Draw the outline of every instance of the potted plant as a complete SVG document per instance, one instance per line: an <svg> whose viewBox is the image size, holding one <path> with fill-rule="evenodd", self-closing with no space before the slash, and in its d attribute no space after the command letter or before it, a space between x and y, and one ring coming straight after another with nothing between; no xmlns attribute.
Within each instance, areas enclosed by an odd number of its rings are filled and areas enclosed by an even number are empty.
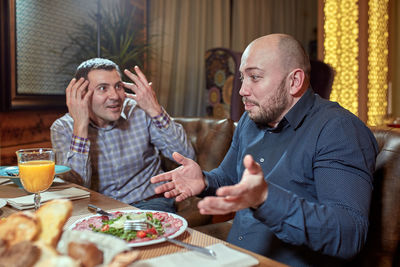
<svg viewBox="0 0 400 267"><path fill-rule="evenodd" d="M74 69L82 62L90 58L99 57L97 54L98 34L98 23L100 26L100 57L107 58L115 62L122 69L131 69L136 65L144 69L146 58L150 56L150 47L146 37L145 25L143 11L134 6L127 1L109 1L106 8L100 7L99 12L93 11L88 14L88 21L77 23L73 32L68 34L70 41L62 52L64 58L68 54L65 64L62 67L63 71Z"/></svg>

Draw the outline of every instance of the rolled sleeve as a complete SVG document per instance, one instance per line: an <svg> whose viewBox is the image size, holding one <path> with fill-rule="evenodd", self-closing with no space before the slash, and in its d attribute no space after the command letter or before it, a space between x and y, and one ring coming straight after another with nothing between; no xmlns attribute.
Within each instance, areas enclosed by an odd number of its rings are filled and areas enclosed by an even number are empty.
<svg viewBox="0 0 400 267"><path fill-rule="evenodd" d="M88 138L84 138L74 135L72 135L71 143L70 146L70 150L76 153L87 154L88 154L89 150L90 142Z"/></svg>
<svg viewBox="0 0 400 267"><path fill-rule="evenodd" d="M156 126L157 127L161 129L166 128L168 128L170 124L171 120L171 119L167 112L162 107L162 112L158 115L154 117L152 117L152 121Z"/></svg>

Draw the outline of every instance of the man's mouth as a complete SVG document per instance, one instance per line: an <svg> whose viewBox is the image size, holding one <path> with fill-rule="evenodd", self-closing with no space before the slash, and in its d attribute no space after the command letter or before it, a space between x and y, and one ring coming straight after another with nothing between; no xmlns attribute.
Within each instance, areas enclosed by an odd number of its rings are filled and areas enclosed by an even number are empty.
<svg viewBox="0 0 400 267"><path fill-rule="evenodd" d="M119 111L121 106L120 104L110 104L112 105L107 105L106 107L111 110L114 111Z"/></svg>
<svg viewBox="0 0 400 267"><path fill-rule="evenodd" d="M259 106L259 104L255 101L250 100L246 97L242 97L242 101L245 107L245 110L248 110L254 107L255 106Z"/></svg>

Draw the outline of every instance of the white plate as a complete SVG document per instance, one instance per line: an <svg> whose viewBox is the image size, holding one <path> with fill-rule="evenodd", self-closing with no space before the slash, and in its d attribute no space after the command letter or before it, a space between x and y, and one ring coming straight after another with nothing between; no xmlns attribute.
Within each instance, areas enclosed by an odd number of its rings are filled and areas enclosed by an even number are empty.
<svg viewBox="0 0 400 267"><path fill-rule="evenodd" d="M0 208L1 208L7 205L7 201L3 199L0 199Z"/></svg>
<svg viewBox="0 0 400 267"><path fill-rule="evenodd" d="M137 213L150 212L154 213L157 212L166 213L169 215L182 221L182 226L180 227L178 231L167 237L171 238L175 238L182 234L186 229L188 226L187 220L180 216L175 214L162 211L146 210L122 210L118 212L125 213ZM138 247L151 245L164 242L166 241L164 237L160 236L158 239L147 241L136 243L129 243L127 244L131 247ZM71 230L75 227L76 224L82 221L96 216L101 217L101 215L96 214L98 215L92 215L78 220L71 225L68 229ZM116 212L117 211L112 211L112 213Z"/></svg>

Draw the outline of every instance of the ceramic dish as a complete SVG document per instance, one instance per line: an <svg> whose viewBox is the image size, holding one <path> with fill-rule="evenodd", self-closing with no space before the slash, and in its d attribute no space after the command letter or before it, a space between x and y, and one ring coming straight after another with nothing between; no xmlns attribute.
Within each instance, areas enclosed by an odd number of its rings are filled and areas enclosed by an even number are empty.
<svg viewBox="0 0 400 267"><path fill-rule="evenodd" d="M137 213L150 212L154 214L155 213L164 213L168 215L173 217L173 219L177 219L181 221L181 225L178 230L170 235L168 235L169 238L173 238L177 237L183 233L186 229L188 225L187 221L182 217L178 215L171 213L161 211L147 210L122 210L119 212L124 213ZM81 228L81 226L87 223L88 223L89 218L91 220L97 220L101 221L103 217L100 215L92 215L78 220L72 224L69 228L71 230L78 230L73 228L77 227ZM131 247L138 247L151 245L164 242L166 241L164 237L160 235L157 239L139 242L131 243L133 242L127 242L127 244ZM82 229L79 229L79 231L86 231L89 229ZM112 212L113 215L116 212ZM94 217L98 217L97 219Z"/></svg>

